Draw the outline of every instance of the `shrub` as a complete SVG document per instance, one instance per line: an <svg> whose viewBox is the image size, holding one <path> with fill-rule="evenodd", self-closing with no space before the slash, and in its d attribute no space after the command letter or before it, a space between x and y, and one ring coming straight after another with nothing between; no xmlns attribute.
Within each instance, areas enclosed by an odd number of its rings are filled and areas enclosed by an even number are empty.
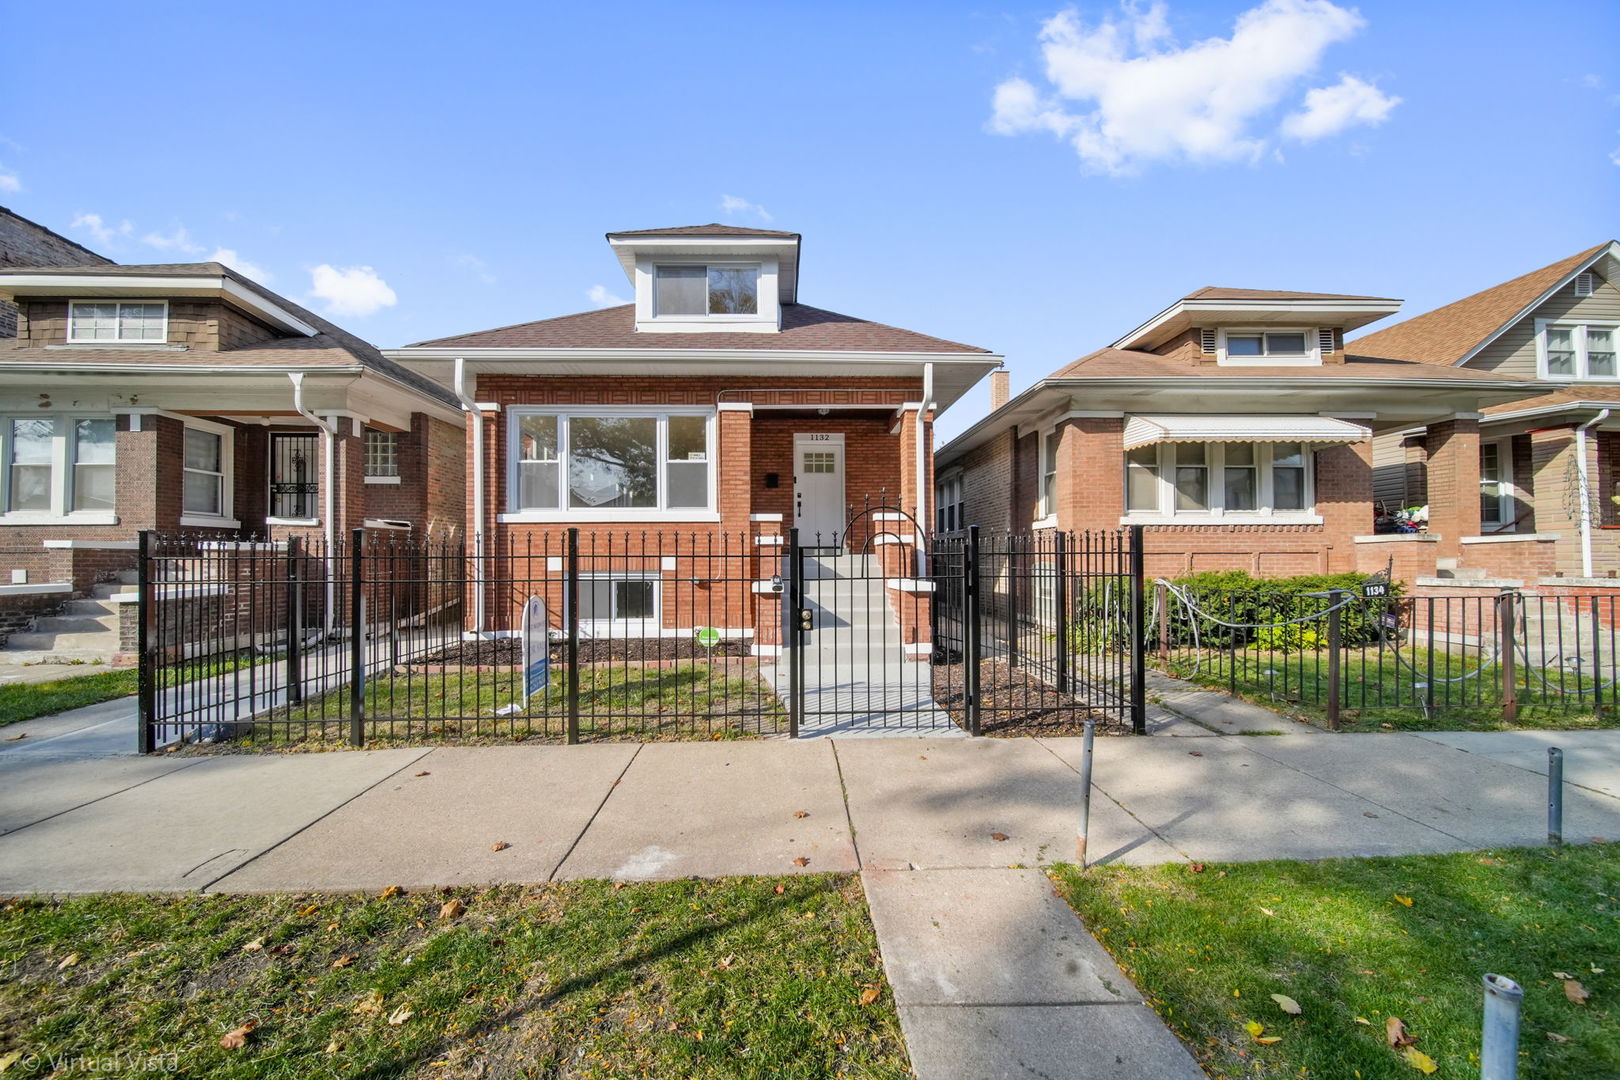
<svg viewBox="0 0 1620 1080"><path fill-rule="evenodd" d="M1208 647L1253 647L1267 651L1314 650L1326 647L1328 593L1337 588L1354 598L1341 611L1341 638L1346 647L1378 641L1380 619L1400 590L1393 584L1389 600L1363 600L1359 594L1366 574L1307 575L1285 578L1255 578L1243 571L1200 572L1173 581L1208 618L1197 618L1197 641ZM1170 595L1172 646L1193 645L1194 637L1184 604ZM1322 616L1301 622L1292 622L1307 616ZM1157 625L1149 627L1149 635L1157 635ZM1225 627L1211 619L1240 626Z"/></svg>

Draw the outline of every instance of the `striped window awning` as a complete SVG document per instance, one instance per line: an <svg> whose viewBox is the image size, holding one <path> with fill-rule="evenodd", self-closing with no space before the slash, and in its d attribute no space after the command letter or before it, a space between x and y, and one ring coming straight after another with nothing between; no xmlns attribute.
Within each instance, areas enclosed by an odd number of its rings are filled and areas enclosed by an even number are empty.
<svg viewBox="0 0 1620 1080"><path fill-rule="evenodd" d="M1128 416L1124 433L1124 446L1128 449L1168 442L1297 442L1321 445L1347 444L1361 441L1371 437L1371 430L1361 425L1329 417L1305 415L1216 415L1208 414L1152 415L1136 414Z"/></svg>

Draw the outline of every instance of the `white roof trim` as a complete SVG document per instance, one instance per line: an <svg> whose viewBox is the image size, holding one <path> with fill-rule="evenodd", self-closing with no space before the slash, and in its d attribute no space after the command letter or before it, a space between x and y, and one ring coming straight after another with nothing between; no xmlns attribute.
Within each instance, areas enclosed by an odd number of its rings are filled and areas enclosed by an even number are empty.
<svg viewBox="0 0 1620 1080"><path fill-rule="evenodd" d="M1453 366L1464 366L1481 351L1490 345L1509 329L1528 317L1572 281L1575 276L1589 270L1601 258L1608 256L1620 259L1620 242L1613 241L1596 252L1589 259L1578 265L1531 303L1511 318L1496 328L1493 332L1462 356Z"/></svg>
<svg viewBox="0 0 1620 1080"><path fill-rule="evenodd" d="M1129 333L1116 340L1111 347L1123 349L1132 348L1131 344L1182 314L1193 315L1202 312L1226 312L1235 313L1272 311L1281 308L1295 308L1312 313L1333 314L1363 314L1386 315L1398 312L1402 304L1400 300L1381 298L1318 300L1279 297L1275 298L1210 299L1183 299L1177 301Z"/></svg>
<svg viewBox="0 0 1620 1080"><path fill-rule="evenodd" d="M41 273L16 274L0 272L0 292L12 293L24 291L46 295L75 295L84 290L98 289L115 290L125 294L149 294L156 296L184 295L189 292L218 292L280 327L307 336L315 336L319 331L261 293L223 275L136 275Z"/></svg>
<svg viewBox="0 0 1620 1080"><path fill-rule="evenodd" d="M1124 447L1129 449L1166 442L1303 442L1317 444L1341 444L1358 442L1371 437L1370 428L1333 418L1310 415L1135 415L1128 417L1124 433Z"/></svg>

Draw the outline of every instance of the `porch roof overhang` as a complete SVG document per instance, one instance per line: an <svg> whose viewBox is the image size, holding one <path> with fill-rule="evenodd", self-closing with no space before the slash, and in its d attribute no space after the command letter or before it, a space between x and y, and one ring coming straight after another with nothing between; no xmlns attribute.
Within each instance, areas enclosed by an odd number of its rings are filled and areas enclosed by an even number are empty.
<svg viewBox="0 0 1620 1080"><path fill-rule="evenodd" d="M385 356L447 386L452 384L455 360L462 359L469 374L489 374L590 377L601 376L768 378L816 378L835 388L850 378L889 377L920 379L925 364L933 364L936 415L946 409L1004 361L999 354L980 353L872 352L865 353L806 350L743 349L733 350L664 348L602 350L510 348L492 349L442 348L408 348L383 351Z"/></svg>
<svg viewBox="0 0 1620 1080"><path fill-rule="evenodd" d="M1360 442L1372 436L1371 429L1348 421L1316 415L1162 414L1154 415L1137 414L1126 417L1123 446L1128 449L1170 442L1300 442L1318 445L1330 445Z"/></svg>

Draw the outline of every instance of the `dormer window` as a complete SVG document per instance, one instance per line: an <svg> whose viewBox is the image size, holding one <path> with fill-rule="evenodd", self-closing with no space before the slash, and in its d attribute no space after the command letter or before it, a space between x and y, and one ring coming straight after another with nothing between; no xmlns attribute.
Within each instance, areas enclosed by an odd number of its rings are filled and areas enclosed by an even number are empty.
<svg viewBox="0 0 1620 1080"><path fill-rule="evenodd" d="M96 301L92 302L71 302L69 306L68 342L127 343L161 344L167 341L167 304L163 302Z"/></svg>
<svg viewBox="0 0 1620 1080"><path fill-rule="evenodd" d="M758 314L759 267L731 265L659 265L655 272L655 303L657 316L730 315L754 315Z"/></svg>
<svg viewBox="0 0 1620 1080"><path fill-rule="evenodd" d="M1321 334L1313 329L1230 328L1220 330L1218 337L1217 363L1236 366L1298 366L1314 365L1322 363Z"/></svg>

